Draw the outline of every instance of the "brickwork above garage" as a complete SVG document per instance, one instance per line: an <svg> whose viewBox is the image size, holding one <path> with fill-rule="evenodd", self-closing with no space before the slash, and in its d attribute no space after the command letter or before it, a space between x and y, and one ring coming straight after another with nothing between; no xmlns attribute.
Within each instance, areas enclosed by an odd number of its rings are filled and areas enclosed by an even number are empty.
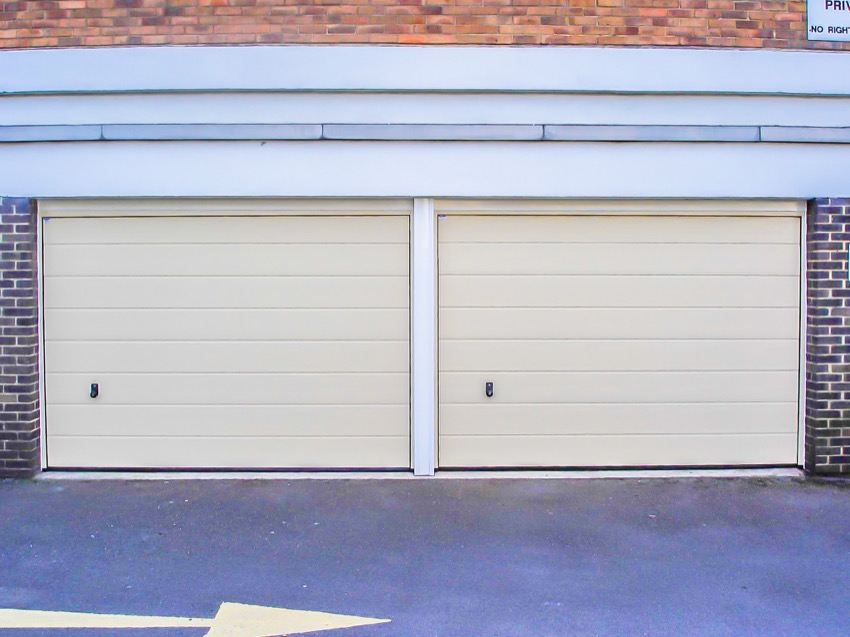
<svg viewBox="0 0 850 637"><path fill-rule="evenodd" d="M38 321L36 271L36 225L34 208L26 198L0 198L0 388L0 477L29 477L39 469Z"/></svg>
<svg viewBox="0 0 850 637"><path fill-rule="evenodd" d="M806 469L815 473L850 474L850 383L847 376L850 371L850 288L847 253L850 236L850 198L824 198L813 201L809 211L807 245L808 290L806 361Z"/></svg>
<svg viewBox="0 0 850 637"><path fill-rule="evenodd" d="M806 5L804 1L744 0L577 0L567 3L555 0L408 0L402 2L363 0L242 0L233 3L227 0L45 0L37 2L0 2L0 48L150 45L273 44L451 44L681 46L831 49L850 50L850 44L806 41Z"/></svg>

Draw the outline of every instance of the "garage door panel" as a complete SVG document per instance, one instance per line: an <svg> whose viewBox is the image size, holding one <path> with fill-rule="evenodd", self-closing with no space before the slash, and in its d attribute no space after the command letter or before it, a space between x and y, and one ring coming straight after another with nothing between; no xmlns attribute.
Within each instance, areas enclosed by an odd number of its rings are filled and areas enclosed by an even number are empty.
<svg viewBox="0 0 850 637"><path fill-rule="evenodd" d="M785 434L796 426L798 414L796 402L752 403L712 403L690 403L508 404L475 403L443 405L440 411L441 433L446 436L515 435L520 432L524 435L585 435L589 432L600 435L647 434L657 435L732 434L744 433L773 434Z"/></svg>
<svg viewBox="0 0 850 637"><path fill-rule="evenodd" d="M445 243L440 250L440 271L447 274L492 275L656 275L772 275L797 276L799 272L799 248L792 245L758 244L572 244L567 247L559 243L513 244Z"/></svg>
<svg viewBox="0 0 850 637"><path fill-rule="evenodd" d="M207 310L203 309L147 310L46 310L45 321L50 323L51 339L62 340L198 341L245 340L392 340L407 339L408 333L407 310L398 309L380 310L336 309L314 310L263 310L247 309Z"/></svg>
<svg viewBox="0 0 850 637"><path fill-rule="evenodd" d="M73 468L97 466L101 468L135 468L143 465L147 468L162 469L186 467L187 459L192 459L192 468L242 469L249 467L257 469L285 467L318 469L330 466L341 468L393 468L407 466L409 440L407 436L391 437L312 437L292 438L269 437L264 439L235 437L224 438L170 437L167 446L154 437L60 437L52 438L48 459L60 457L63 466Z"/></svg>
<svg viewBox="0 0 850 637"><path fill-rule="evenodd" d="M452 339L597 339L727 339L784 338L795 335L799 329L799 311L792 308L703 308L699 309L637 308L444 308L440 310L441 338Z"/></svg>
<svg viewBox="0 0 850 637"><path fill-rule="evenodd" d="M439 464L444 467L507 466L668 466L796 463L799 377L800 223L798 218L705 216L484 216L487 202L479 202L475 216L441 216L439 224L439 388ZM524 202L493 202L494 211L523 210ZM495 383L492 398L484 393L487 382Z"/></svg>
<svg viewBox="0 0 850 637"><path fill-rule="evenodd" d="M48 407L52 436L182 436L264 438L275 436L286 438L314 435L318 432L328 436L407 436L408 430L408 405L284 405L280 404L252 405L248 413L244 405L136 405L130 410L122 405L100 404L95 410L84 404L54 405Z"/></svg>
<svg viewBox="0 0 850 637"><path fill-rule="evenodd" d="M700 435L618 436L614 439L606 436L543 436L539 437L505 436L448 437L441 439L440 450L441 466L448 467L556 467L683 466L774 465L792 465L796 456L797 437L795 433L736 435L737 445L730 445L730 437L721 435Z"/></svg>
<svg viewBox="0 0 850 637"><path fill-rule="evenodd" d="M799 301L799 286L797 278L792 276L651 276L515 276L508 279L498 276L444 275L441 281L440 295L444 305L454 307L657 307L662 304L668 307L776 307L795 308ZM506 284L512 288L510 296L505 294Z"/></svg>
<svg viewBox="0 0 850 637"><path fill-rule="evenodd" d="M174 216L149 218L144 225L137 223L135 217L77 218L53 218L46 222L44 228L45 240L52 245L147 244L167 245L172 244L277 244L295 243L332 244L399 243L408 229L408 220L406 216L391 217L387 216L369 217L361 215L346 217L334 216L332 228L322 218L289 216L283 225L278 217L249 217L248 216L206 217L203 228L199 229L197 218ZM171 213L178 215L181 209L178 205Z"/></svg>
<svg viewBox="0 0 850 637"><path fill-rule="evenodd" d="M108 276L74 277L53 287L46 308L53 309L101 308L106 309L148 309L181 307L187 308L261 309L366 308L407 308L409 295L408 277L404 275L386 276L340 277L336 276L318 277L274 276L264 277L116 277Z"/></svg>
<svg viewBox="0 0 850 637"><path fill-rule="evenodd" d="M118 372L223 373L287 373L398 372L407 370L409 357L409 345L405 339L394 341L320 341L174 342L126 342L53 341L46 355L45 365L52 373L65 372L100 373Z"/></svg>
<svg viewBox="0 0 850 637"><path fill-rule="evenodd" d="M405 217L138 217L136 218L56 219L45 221L44 250L46 407L48 464L52 467L163 468L409 467L409 220ZM100 385L97 399L89 397L91 383Z"/></svg>
<svg viewBox="0 0 850 637"><path fill-rule="evenodd" d="M328 275L347 276L407 274L409 253L407 244L374 244L353 245L319 244L302 245L294 244L270 245L265 244L169 245L54 245L45 261L46 276L93 276L107 273L111 276L281 276ZM109 270L104 269L104 263L110 264Z"/></svg>
<svg viewBox="0 0 850 637"><path fill-rule="evenodd" d="M798 341L792 339L756 340L670 340L666 341L608 340L503 340L467 340L445 341L440 350L440 365L444 372L476 371L480 372L613 371L790 371L796 373L799 357Z"/></svg>
<svg viewBox="0 0 850 637"><path fill-rule="evenodd" d="M453 243L540 244L556 242L560 244L593 243L613 243L704 244L708 243L771 244L799 245L799 221L794 218L775 218L767 225L761 217L724 217L724 224L717 224L717 217L669 217L657 218L633 216L629 217L580 216L560 217L557 225L551 222L552 217L514 216L442 216L440 222L440 243L446 245Z"/></svg>
<svg viewBox="0 0 850 637"><path fill-rule="evenodd" d="M796 395L798 380L796 370L791 372L586 372L500 372L486 373L444 372L440 374L440 397L443 404L479 402L484 394L485 381L495 382L495 394L487 402L496 403L644 402L769 402L782 401Z"/></svg>

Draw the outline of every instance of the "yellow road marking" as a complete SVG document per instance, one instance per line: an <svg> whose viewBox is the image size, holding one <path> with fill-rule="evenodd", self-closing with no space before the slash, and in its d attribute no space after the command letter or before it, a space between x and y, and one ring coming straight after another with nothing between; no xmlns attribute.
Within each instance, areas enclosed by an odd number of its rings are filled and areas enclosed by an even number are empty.
<svg viewBox="0 0 850 637"><path fill-rule="evenodd" d="M391 620L258 606L226 602L221 605L214 619L102 614L73 612L5 609L0 609L0 629L65 629L69 628L116 629L147 628L210 628L204 637L278 637L287 635L384 623Z"/></svg>
<svg viewBox="0 0 850 637"><path fill-rule="evenodd" d="M368 625L388 622L389 620L316 612L263 607L232 603L223 603L217 613L207 637L270 637Z"/></svg>
<svg viewBox="0 0 850 637"><path fill-rule="evenodd" d="M169 617L95 614L71 612L5 609L0 609L0 628L30 628L34 629L69 628L108 628L127 629L131 628L210 627L213 623L212 619Z"/></svg>

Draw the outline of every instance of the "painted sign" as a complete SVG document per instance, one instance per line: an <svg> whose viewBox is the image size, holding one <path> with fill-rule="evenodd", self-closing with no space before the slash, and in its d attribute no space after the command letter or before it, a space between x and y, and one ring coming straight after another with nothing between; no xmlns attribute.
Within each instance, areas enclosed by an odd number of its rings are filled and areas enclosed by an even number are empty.
<svg viewBox="0 0 850 637"><path fill-rule="evenodd" d="M0 609L0 629L59 629L78 628L102 629L177 628L204 628L209 630L203 634L209 637L270 637L361 626L388 622L389 620L342 615L318 612L265 607L234 603L222 603L214 619L120 615L34 610Z"/></svg>
<svg viewBox="0 0 850 637"><path fill-rule="evenodd" d="M850 41L850 0L807 0L808 25L807 34L809 40L832 41Z"/></svg>

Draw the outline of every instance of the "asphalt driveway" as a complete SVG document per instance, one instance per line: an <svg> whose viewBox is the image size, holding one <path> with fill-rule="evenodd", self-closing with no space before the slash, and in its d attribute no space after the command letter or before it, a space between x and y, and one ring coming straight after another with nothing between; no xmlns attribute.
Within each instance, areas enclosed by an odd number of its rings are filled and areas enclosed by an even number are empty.
<svg viewBox="0 0 850 637"><path fill-rule="evenodd" d="M788 478L719 479L485 480L62 481L0 482L0 607L130 614L212 617L223 601L389 618L392 623L319 634L353 637L735 636L840 635L850 630L850 482ZM3 636L200 636L197 628L145 630L0 630Z"/></svg>

